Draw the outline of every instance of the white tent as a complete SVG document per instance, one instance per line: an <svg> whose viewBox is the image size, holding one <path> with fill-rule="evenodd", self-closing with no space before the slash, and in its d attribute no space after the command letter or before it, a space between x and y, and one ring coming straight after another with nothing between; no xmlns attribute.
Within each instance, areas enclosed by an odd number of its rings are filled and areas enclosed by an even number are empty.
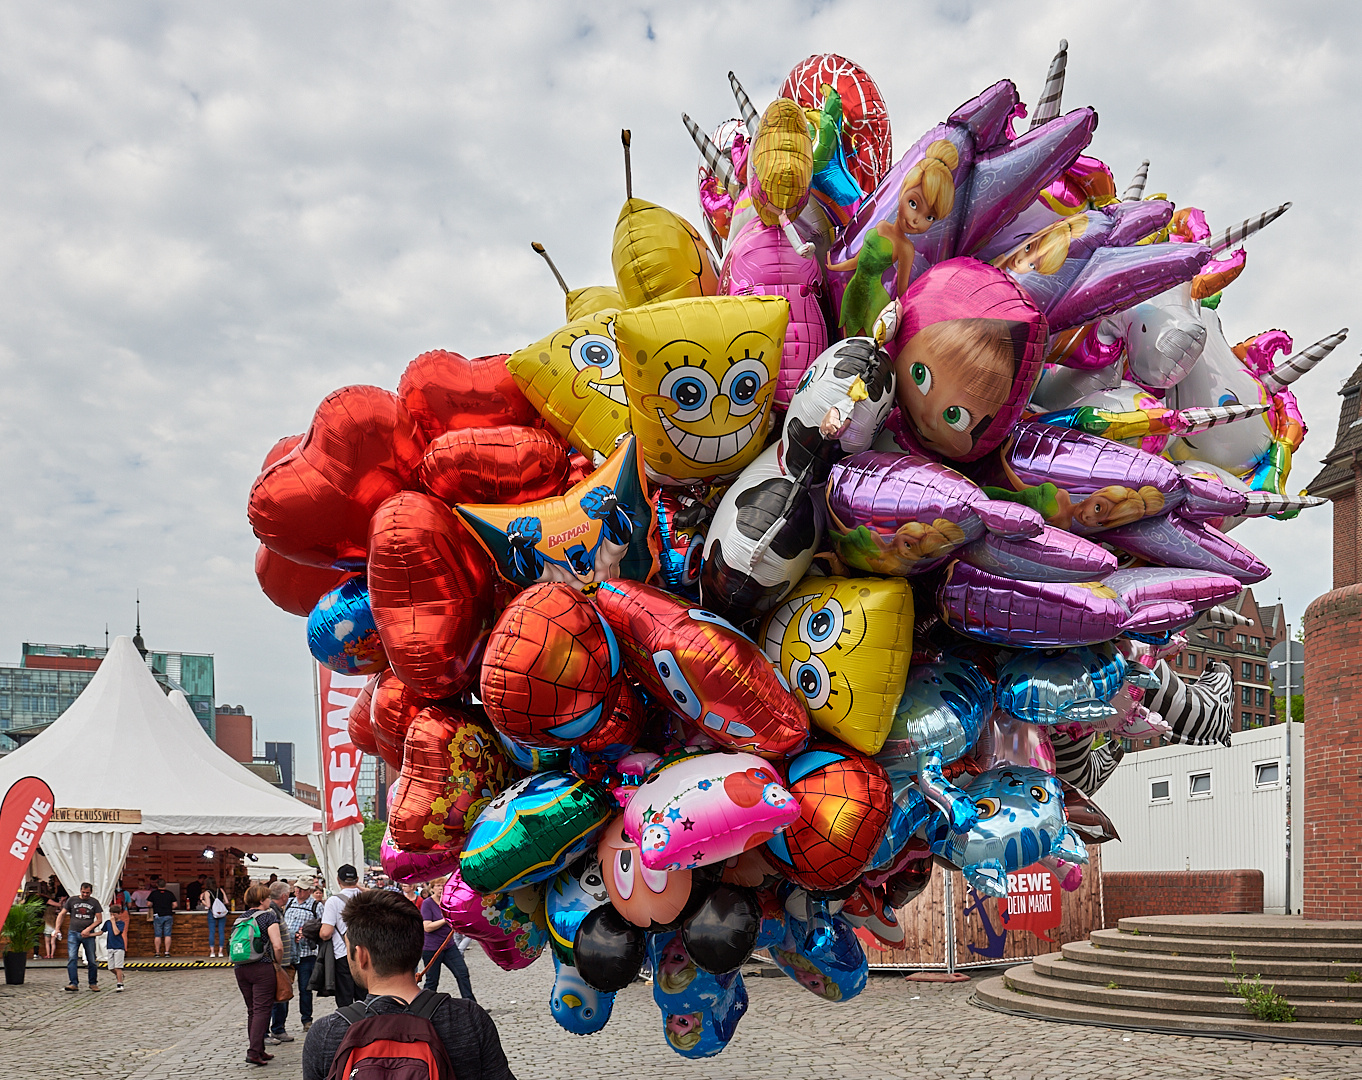
<svg viewBox="0 0 1362 1080"><path fill-rule="evenodd" d="M244 849L313 844L321 813L274 787L225 754L211 740L178 690L168 701L129 638L119 636L82 694L46 731L0 760L0 793L24 775L39 776L52 787L57 808L139 810L140 825L96 821L52 821L40 842L60 881L74 895L82 880L94 883L96 896L107 903L120 876L134 833L202 835Z"/></svg>
<svg viewBox="0 0 1362 1080"><path fill-rule="evenodd" d="M264 879L273 873L283 880L292 881L302 878L310 880L318 876L320 872L317 868L311 866L291 853L259 853L246 863L246 871L252 879Z"/></svg>

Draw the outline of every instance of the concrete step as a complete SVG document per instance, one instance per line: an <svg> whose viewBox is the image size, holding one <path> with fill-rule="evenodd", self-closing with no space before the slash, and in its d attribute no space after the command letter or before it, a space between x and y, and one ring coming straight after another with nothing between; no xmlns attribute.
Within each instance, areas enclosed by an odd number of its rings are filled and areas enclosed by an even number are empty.
<svg viewBox="0 0 1362 1080"><path fill-rule="evenodd" d="M1108 987L1113 981L1119 988L1221 997L1231 993L1225 985L1226 976L1202 975L1189 972L1177 973L1166 970L1148 970L1132 968L1119 968L1088 962L1076 962L1058 954L1036 957L1033 963L1034 971L1043 976ZM1305 999L1321 999L1332 1001L1357 1002L1362 1016L1362 981L1355 983L1338 980L1264 978L1264 983L1269 984L1294 1004ZM1240 973L1251 979L1255 973L1240 967Z"/></svg>
<svg viewBox="0 0 1362 1080"><path fill-rule="evenodd" d="M1233 1019L1253 1019L1241 998L1222 991L1220 995L1175 993L1162 990L1116 989L1046 976L1028 964L1009 969L1003 976L1012 989L1048 999L1162 1014L1181 1013ZM1351 1025L1352 1020L1362 1017L1362 1002L1309 1000L1292 1002L1298 1021L1330 1022Z"/></svg>
<svg viewBox="0 0 1362 1080"><path fill-rule="evenodd" d="M1269 959L1300 959L1347 962L1362 962L1362 942L1314 940L1303 941L1230 938L1199 938L1146 933L1137 927L1128 932L1110 929L1096 930L1090 936L1090 940L1101 949L1131 949L1144 952L1159 952L1169 954L1229 957L1231 952L1240 957L1261 957Z"/></svg>
<svg viewBox="0 0 1362 1080"><path fill-rule="evenodd" d="M1166 1013L1125 1005L1114 1007L1088 1002L1053 1000L1030 993L1019 993L1010 988L1004 974L977 982L973 995L987 1005L1039 1019L1062 1020L1086 1025L1177 1031L1208 1036L1245 1035L1285 1042L1305 1040L1362 1045L1362 1026L1345 1023L1298 1022L1287 1024L1263 1022L1247 1017L1240 1018L1186 1013Z"/></svg>
<svg viewBox="0 0 1362 1080"><path fill-rule="evenodd" d="M1350 942L1362 948L1362 921L1306 920L1299 916L1252 914L1209 914L1205 915L1172 915L1131 917L1119 920L1118 928L1123 931L1188 937L1201 939L1228 938L1234 939Z"/></svg>
<svg viewBox="0 0 1362 1080"><path fill-rule="evenodd" d="M1304 979L1346 983L1349 973L1357 975L1362 984L1362 960L1356 963L1316 960L1285 960L1244 956L1233 962L1227 957L1190 955L1118 948L1096 948L1088 941L1063 944L1061 953L1066 959L1079 963L1092 963L1108 967L1123 969L1133 968L1152 971L1164 970L1191 974L1228 977L1235 973L1234 969L1249 976L1260 974L1266 979Z"/></svg>

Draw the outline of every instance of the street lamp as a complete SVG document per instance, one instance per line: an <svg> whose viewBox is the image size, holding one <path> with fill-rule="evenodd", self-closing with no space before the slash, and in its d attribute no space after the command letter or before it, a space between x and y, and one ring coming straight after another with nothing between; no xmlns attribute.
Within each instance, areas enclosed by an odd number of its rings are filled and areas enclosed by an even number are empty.
<svg viewBox="0 0 1362 1080"><path fill-rule="evenodd" d="M1285 668L1285 713L1286 739L1284 756L1286 808L1286 859L1285 910L1287 915L1291 915L1291 874L1292 870L1291 817L1291 753L1292 733L1291 690L1292 684L1291 669L1295 664L1303 667L1304 659L1296 660L1292 657L1291 623L1287 622L1286 629L1284 660L1270 663L1270 668Z"/></svg>

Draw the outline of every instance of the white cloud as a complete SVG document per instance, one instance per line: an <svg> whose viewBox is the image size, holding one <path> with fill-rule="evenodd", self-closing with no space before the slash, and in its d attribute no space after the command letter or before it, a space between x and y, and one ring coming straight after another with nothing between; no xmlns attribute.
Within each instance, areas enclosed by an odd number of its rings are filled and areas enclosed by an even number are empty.
<svg viewBox="0 0 1362 1080"><path fill-rule="evenodd" d="M302 620L275 611L255 588L244 502L261 457L278 436L301 430L327 390L357 380L393 387L406 361L431 346L476 353L511 350L558 325L562 297L528 245L543 240L572 284L609 281L609 240L623 191L618 129L633 129L635 190L695 218L694 153L678 120L683 109L708 126L734 113L725 73L736 70L760 107L801 57L836 50L865 64L887 97L900 149L986 85L1007 76L1033 101L1059 37L1071 42L1066 106L1095 105L1102 119L1092 146L1123 182L1143 156L1151 158L1150 186L1224 224L1289 198L1294 210L1249 245L1249 268L1220 309L1231 340L1278 325L1306 344L1355 319L1360 240L1356 214L1358 19L1350 7L1323 3L1148 3L1101 8L1075 3L727 3L638 7L616 4L124 4L113 8L37 0L6 5L0 23L7 54L0 81L6 152L0 162L0 464L8 481L0 505L5 561L0 653L15 656L20 640L98 641L104 625L130 632L132 589L142 588L146 637L154 646L216 653L219 700L246 703L268 735L308 742L313 706ZM1282 593L1294 618L1329 582L1327 511L1290 523L1256 522L1238 533L1279 569L1258 595ZM1350 344L1298 387L1312 434L1296 463L1302 485L1332 442L1339 385L1357 361Z"/></svg>

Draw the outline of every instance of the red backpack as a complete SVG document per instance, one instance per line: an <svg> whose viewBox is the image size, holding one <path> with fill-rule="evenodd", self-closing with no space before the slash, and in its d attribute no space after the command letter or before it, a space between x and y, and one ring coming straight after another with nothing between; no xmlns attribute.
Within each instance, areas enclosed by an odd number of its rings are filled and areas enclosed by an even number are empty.
<svg viewBox="0 0 1362 1080"><path fill-rule="evenodd" d="M360 1002L335 1010L347 1020L349 1026L331 1064L326 1080L456 1080L444 1043L429 1018L450 995L423 990L402 1012L372 1013L364 1002Z"/></svg>

